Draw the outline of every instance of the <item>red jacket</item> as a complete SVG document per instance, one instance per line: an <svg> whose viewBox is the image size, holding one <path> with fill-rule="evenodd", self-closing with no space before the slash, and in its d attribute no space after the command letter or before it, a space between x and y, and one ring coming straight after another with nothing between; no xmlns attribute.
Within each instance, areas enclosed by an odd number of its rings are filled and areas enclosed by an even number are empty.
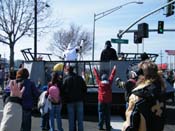
<svg viewBox="0 0 175 131"><path fill-rule="evenodd" d="M108 79L109 80L105 80L101 81L96 69L95 67L94 69L94 73L98 86L98 101L102 103L108 103L112 102L112 88L111 88L114 77L116 72L116 68L113 68L113 69Z"/></svg>

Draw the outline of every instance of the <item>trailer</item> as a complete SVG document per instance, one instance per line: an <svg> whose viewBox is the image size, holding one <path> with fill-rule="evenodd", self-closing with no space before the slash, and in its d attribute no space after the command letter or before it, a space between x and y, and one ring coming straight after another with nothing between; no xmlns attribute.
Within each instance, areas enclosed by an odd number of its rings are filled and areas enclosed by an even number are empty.
<svg viewBox="0 0 175 131"><path fill-rule="evenodd" d="M124 116L126 100L125 102L125 89L123 88L118 87L115 83L115 78L119 78L124 81L127 81L128 70L132 68L137 68L137 64L141 61L141 53L122 53L122 59L120 60L106 62L96 61L52 61L50 58L50 54L42 53L39 54L42 55L47 55L49 56L49 60L43 60L39 59L38 61L31 60L30 61L28 56L26 55L28 54L32 56L32 54L28 48L26 53L26 50L22 50L23 55L25 56L24 67L28 69L30 74L30 79L32 79L36 84L39 82L43 88L47 87L48 77L47 75L53 71L57 71L62 72L64 71L64 66L67 64L73 64L75 67L75 72L80 75L85 79L87 86L87 93L85 101L85 105L86 107L90 107L91 109L95 109L97 108L98 98L98 86L96 82L92 69L95 67L99 73L105 72L105 73L109 74L111 71L114 65L118 66L117 67L117 71L112 86L112 111L114 108L114 112L117 112L116 111L120 114ZM172 99L174 102L174 94L175 90L166 80L166 93L167 99ZM156 54L147 54L152 61L156 61L156 59L158 55ZM60 65L60 69L56 70L54 70L54 66L57 66L55 65ZM63 72L63 76L64 78L64 74Z"/></svg>

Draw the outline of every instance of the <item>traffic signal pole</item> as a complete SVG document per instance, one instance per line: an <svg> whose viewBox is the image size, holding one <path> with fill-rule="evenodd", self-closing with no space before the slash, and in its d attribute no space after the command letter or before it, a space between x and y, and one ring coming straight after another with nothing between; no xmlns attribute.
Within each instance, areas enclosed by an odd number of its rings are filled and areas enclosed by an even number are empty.
<svg viewBox="0 0 175 131"><path fill-rule="evenodd" d="M174 3L175 1L175 0L174 0L170 2L163 5L164 6L159 7L156 9L152 11L141 17L131 24L124 30L122 32L121 29L117 35L118 38L122 38L123 35L127 32L129 32L127 31L140 21L145 18L153 14L167 6Z"/></svg>
<svg viewBox="0 0 175 131"><path fill-rule="evenodd" d="M92 45L93 43L92 55L92 59L94 62L94 56L95 42L95 22L100 19L118 10L127 5L135 3L136 4L143 4L143 2L137 1L130 1L132 2L128 2L124 4L113 8L97 14L94 14L93 27L93 41Z"/></svg>
<svg viewBox="0 0 175 131"><path fill-rule="evenodd" d="M164 29L164 32L175 32L175 29ZM138 30L128 30L128 31L124 33L133 33L137 31ZM147 31L152 32L157 32L157 29L150 29Z"/></svg>

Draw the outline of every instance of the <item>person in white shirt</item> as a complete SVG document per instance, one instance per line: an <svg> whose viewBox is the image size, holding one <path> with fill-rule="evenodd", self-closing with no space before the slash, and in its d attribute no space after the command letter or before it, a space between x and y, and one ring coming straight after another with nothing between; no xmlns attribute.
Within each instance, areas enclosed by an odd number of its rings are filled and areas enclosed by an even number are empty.
<svg viewBox="0 0 175 131"><path fill-rule="evenodd" d="M65 52L64 53L64 60L67 61L76 61L78 58L78 54L81 48L81 46L75 46L70 43L69 44Z"/></svg>

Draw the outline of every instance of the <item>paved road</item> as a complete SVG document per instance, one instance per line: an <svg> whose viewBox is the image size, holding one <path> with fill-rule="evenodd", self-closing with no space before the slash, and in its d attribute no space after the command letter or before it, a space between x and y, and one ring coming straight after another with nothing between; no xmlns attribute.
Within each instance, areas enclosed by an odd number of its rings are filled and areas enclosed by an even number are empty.
<svg viewBox="0 0 175 131"><path fill-rule="evenodd" d="M112 120L113 118L114 120L111 124L114 129L111 131L119 131L121 130L123 119L122 121L121 117L117 116L113 116ZM90 121L87 121L87 119L84 123L85 131L98 131L97 125L97 121L92 121L94 120ZM39 124L40 119L38 118L33 118L32 121L33 119L32 124L32 131L37 131L35 130L39 131L40 129L38 124ZM67 119L62 119L63 125L63 129L66 131L68 131L68 123Z"/></svg>
<svg viewBox="0 0 175 131"><path fill-rule="evenodd" d="M167 107L166 105L167 109L166 107L167 111L166 123L164 131L175 131L175 101L174 103L170 102L172 103L167 102Z"/></svg>
<svg viewBox="0 0 175 131"><path fill-rule="evenodd" d="M166 123L164 131L174 131L175 129L175 103L174 103L169 104L168 102L167 109L167 116ZM95 115L85 115L85 119L84 123L85 131L98 131L97 126L97 114L93 114ZM120 131L122 127L123 120L120 116L116 115L116 116L113 115L111 119L111 124L113 128L113 130L111 131ZM33 117L32 120L32 131L41 131L40 126L40 118L38 117ZM66 117L63 116L63 127L65 131L68 131L68 122L66 118ZM2 99L0 99L0 121L2 117L3 106L2 103Z"/></svg>

